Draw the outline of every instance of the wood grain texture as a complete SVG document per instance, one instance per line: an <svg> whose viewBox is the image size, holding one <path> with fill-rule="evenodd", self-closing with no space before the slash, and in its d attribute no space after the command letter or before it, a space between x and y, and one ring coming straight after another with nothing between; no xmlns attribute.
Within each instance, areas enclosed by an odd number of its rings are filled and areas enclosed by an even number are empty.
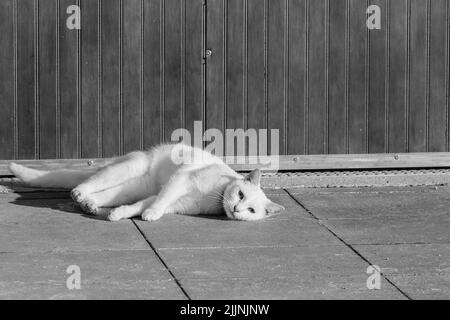
<svg viewBox="0 0 450 320"><path fill-rule="evenodd" d="M162 138L162 105L163 101L162 92L163 87L162 80L162 50L163 46L162 39L162 30L163 15L162 0L152 0L143 2L143 33L143 56L144 60L143 71L143 131L143 144L144 148L148 148L161 142Z"/></svg>
<svg viewBox="0 0 450 320"><path fill-rule="evenodd" d="M57 128L56 124L57 120L56 114L58 99L58 93L56 80L57 68L56 60L57 52L57 36L58 20L57 3L53 0L45 0L39 2L39 73L39 126L40 144L39 149L40 151L39 158L55 158L58 156L57 151L57 141L56 134Z"/></svg>
<svg viewBox="0 0 450 320"><path fill-rule="evenodd" d="M409 146L408 151L413 152L421 152L426 151L427 147L426 143L427 139L427 63L427 1L419 0L411 0L410 43L410 77L409 100Z"/></svg>
<svg viewBox="0 0 450 320"><path fill-rule="evenodd" d="M204 37L205 27L203 19L204 17L203 4L202 0L184 0L185 14L184 47L185 65L183 77L184 89L184 127L192 133L194 128L194 121L204 121L205 94L204 85L204 62L203 58L204 46Z"/></svg>
<svg viewBox="0 0 450 320"><path fill-rule="evenodd" d="M379 6L381 10L381 29L373 29L369 31L369 72L368 111L369 126L368 129L368 145L370 153L376 153L387 152L386 135L386 93L385 89L386 77L386 43L387 35L386 0L378 0L376 1L371 1L371 4Z"/></svg>
<svg viewBox="0 0 450 320"><path fill-rule="evenodd" d="M140 16L141 10L141 0L128 0L123 2L123 49L122 53L123 69L123 80L122 84L123 100L122 110L123 124L123 153L141 149L141 137L140 132L142 131L141 124L142 115L141 112L141 64L141 21Z"/></svg>
<svg viewBox="0 0 450 320"><path fill-rule="evenodd" d="M233 129L244 128L245 115L244 92L244 83L246 74L244 68L244 9L245 1L239 0L228 0L226 9L228 17L226 27L226 129ZM233 141L227 141L227 136L225 136L225 146L227 155L244 155L246 151L243 145L238 145L237 139L233 138ZM234 147L227 148L229 145Z"/></svg>
<svg viewBox="0 0 450 320"><path fill-rule="evenodd" d="M305 119L307 67L306 61L307 49L306 42L307 36L306 19L307 21L306 10L306 0L289 0L289 37L288 41L289 45L288 85L287 118L287 129L286 133L288 137L286 154L305 154L306 145L305 141L307 137L305 129Z"/></svg>
<svg viewBox="0 0 450 320"><path fill-rule="evenodd" d="M170 141L171 134L174 130L182 127L182 108L181 85L182 67L181 44L182 27L181 24L181 0L166 0L164 3L164 55L164 141Z"/></svg>
<svg viewBox="0 0 450 320"><path fill-rule="evenodd" d="M286 17L286 9L287 1L283 0L268 0L268 21L267 58L268 64L267 68L268 72L267 91L267 115L268 131L270 136L270 130L279 130L280 139L278 149L280 154L285 154L285 143L286 139L285 132L286 101L285 102L286 88L286 84L285 77L287 69L287 61L285 51L287 50L286 29L287 20ZM269 139L268 150L271 154L274 153Z"/></svg>
<svg viewBox="0 0 450 320"><path fill-rule="evenodd" d="M267 76L266 53L266 14L265 16L267 1L255 0L247 0L247 23L246 28L247 32L246 47L246 85L247 90L245 99L246 107L246 129L253 129L258 130L267 128L266 102L266 90ZM249 155L253 151L248 147Z"/></svg>
<svg viewBox="0 0 450 320"><path fill-rule="evenodd" d="M208 0L207 5L206 28L207 28L206 41L206 49L211 51L211 55L206 57L206 120L205 127L218 129L224 132L225 126L226 103L225 102L225 83L226 76L225 72L226 50L225 46L226 28L225 14L226 4L226 0Z"/></svg>
<svg viewBox="0 0 450 320"><path fill-rule="evenodd" d="M62 158L78 158L80 150L78 130L78 126L80 122L79 107L78 84L79 48L78 44L79 30L75 29L68 29L66 22L69 15L66 11L69 6L75 3L70 0L60 0L59 25L59 33L60 39L59 43L60 79L60 119L61 141L60 145Z"/></svg>
<svg viewBox="0 0 450 320"><path fill-rule="evenodd" d="M393 152L406 152L407 148L406 115L406 98L407 72L406 68L407 64L407 57L406 53L407 45L407 0L395 0L393 1L388 1L389 7L389 90L388 126L389 138L388 151Z"/></svg>
<svg viewBox="0 0 450 320"><path fill-rule="evenodd" d="M17 96L17 114L18 136L18 159L33 159L38 158L36 127L36 98L35 91L36 87L35 70L36 63L35 40L35 1L19 0L17 2Z"/></svg>
<svg viewBox="0 0 450 320"><path fill-rule="evenodd" d="M0 97L0 117L2 120L0 127L0 159L13 159L15 156L15 130L14 125L15 121L14 116L15 101L14 92L14 80L15 67L14 62L15 48L13 44L14 40L14 26L15 20L13 4L13 0L8 0L0 2L0 30L2 31L0 34Z"/></svg>
<svg viewBox="0 0 450 320"><path fill-rule="evenodd" d="M81 148L82 146L81 155L84 158L101 156L101 141L102 137L101 126L100 99L99 100L100 86L99 78L100 64L99 54L100 52L99 20L100 10L100 0L82 0L81 5L81 18L82 22L81 37L81 111Z"/></svg>
<svg viewBox="0 0 450 320"><path fill-rule="evenodd" d="M226 53L226 104L227 115L226 122L226 128L244 128L244 79L245 72L244 71L244 7L245 1L239 0L227 0L227 13L228 17L227 21L226 42L227 46Z"/></svg>
<svg viewBox="0 0 450 320"><path fill-rule="evenodd" d="M446 14L447 12L448 1L442 0L430 1L431 6L430 10L429 51L429 114L427 150L433 152L446 151L447 132L448 122L447 118L448 108L446 97L449 73L448 72L448 58L446 51L448 47Z"/></svg>
<svg viewBox="0 0 450 320"><path fill-rule="evenodd" d="M328 69L329 77L328 94L329 98L328 105L329 110L328 133L328 153L337 154L346 153L347 145L347 115L346 92L347 88L346 81L346 53L347 48L346 37L347 13L346 0L335 0L329 2L329 50L328 57L329 65Z"/></svg>
<svg viewBox="0 0 450 320"><path fill-rule="evenodd" d="M185 127L193 134L194 121L203 121L203 129L216 128L225 134L225 129L279 129L279 154L355 154L389 152L448 151L449 113L448 109L449 3L445 0L221 0L7 0L1 2L0 91L1 95L0 158L9 159L110 157L138 149L147 149L163 141L169 141L174 129ZM381 7L381 30L368 30L366 26L366 9L370 3ZM70 30L66 27L67 7L74 4L81 6L82 30Z"/></svg>
<svg viewBox="0 0 450 320"><path fill-rule="evenodd" d="M309 67L308 80L308 137L308 154L320 154L327 153L327 143L326 139L327 121L326 66L326 45L327 38L326 22L327 0L315 0L309 2L309 14L308 37L309 41L308 46L308 63Z"/></svg>
<svg viewBox="0 0 450 320"><path fill-rule="evenodd" d="M120 26L121 0L109 0L107 1L102 1L101 13L102 19L101 33L102 41L101 59L102 59L102 131L102 155L107 157L119 155L122 142L120 116L121 101L120 94L120 68L121 62L120 41Z"/></svg>
<svg viewBox="0 0 450 320"><path fill-rule="evenodd" d="M366 85L366 58L368 54L366 49L367 33L367 28L360 27L366 23L366 15L361 14L362 10L364 13L367 7L365 1L357 0L349 0L349 8L350 12L349 23L349 67L348 71L349 75L348 86L349 96L348 100L349 142L349 153L363 153L367 152L367 111L366 98L367 94Z"/></svg>

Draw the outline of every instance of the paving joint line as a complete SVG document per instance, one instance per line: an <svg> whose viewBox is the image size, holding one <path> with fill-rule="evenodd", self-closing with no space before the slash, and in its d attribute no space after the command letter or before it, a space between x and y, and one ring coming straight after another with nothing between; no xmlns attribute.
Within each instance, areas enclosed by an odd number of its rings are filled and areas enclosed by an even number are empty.
<svg viewBox="0 0 450 320"><path fill-rule="evenodd" d="M292 196L288 190L284 189L283 190L299 205L312 217L317 221L319 225L323 227L336 238L346 246L370 266L374 265L365 257L351 245L346 242L345 240L340 237L320 220L319 218L314 215L312 211L307 208L301 201ZM384 273L380 272L381 276L390 284L396 289L406 298L409 300L413 299L405 292L401 289L392 281L387 277Z"/></svg>
<svg viewBox="0 0 450 320"><path fill-rule="evenodd" d="M134 219L130 219L137 229L138 231L142 236L155 254L159 260L166 269L177 285L188 300L192 300L188 293L186 291L183 287L178 279L170 268L165 261L161 257L156 249L136 223Z"/></svg>

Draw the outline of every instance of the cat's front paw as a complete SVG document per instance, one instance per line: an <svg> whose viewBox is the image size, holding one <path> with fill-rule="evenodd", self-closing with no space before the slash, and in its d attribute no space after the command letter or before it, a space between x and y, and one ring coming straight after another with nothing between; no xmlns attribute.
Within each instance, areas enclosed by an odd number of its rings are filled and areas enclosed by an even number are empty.
<svg viewBox="0 0 450 320"><path fill-rule="evenodd" d="M147 210L143 212L141 218L145 221L155 221L159 219L163 216L164 212L162 211L155 210L151 209L147 209Z"/></svg>

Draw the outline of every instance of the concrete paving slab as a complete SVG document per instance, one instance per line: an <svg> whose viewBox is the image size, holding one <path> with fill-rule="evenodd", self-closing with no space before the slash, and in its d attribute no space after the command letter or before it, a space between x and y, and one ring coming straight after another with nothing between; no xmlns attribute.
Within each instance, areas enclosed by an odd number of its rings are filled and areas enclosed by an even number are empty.
<svg viewBox="0 0 450 320"><path fill-rule="evenodd" d="M357 244L385 244L444 243L450 243L450 216L446 215L439 216L412 216L398 217L382 216L365 219L332 219L324 220L323 223L347 243L352 245Z"/></svg>
<svg viewBox="0 0 450 320"><path fill-rule="evenodd" d="M450 299L450 244L405 244L403 245L358 245L354 248L372 262L380 267L382 272L413 299Z"/></svg>
<svg viewBox="0 0 450 320"><path fill-rule="evenodd" d="M318 224L308 223L301 221L274 220L254 223L249 223L236 221L220 220L216 220L188 217L184 218L174 217L170 220L167 216L166 221L148 222L136 221L140 228L153 245L157 248L218 248L227 247L231 248L236 247L280 247L300 245L336 244L340 242L325 229Z"/></svg>
<svg viewBox="0 0 450 320"><path fill-rule="evenodd" d="M79 212L70 199L40 199L19 201L15 203L4 202L0 203L0 252L25 252L66 251L73 250L78 251L111 249L148 249L148 244L130 220L117 223L113 223L90 216L86 216Z"/></svg>
<svg viewBox="0 0 450 320"><path fill-rule="evenodd" d="M167 263L179 279L221 279L258 278L271 278L279 276L285 277L302 275L308 277L318 275L330 277L343 272L354 274L365 273L366 269L365 262L344 245L336 245L334 246L307 246L275 248L228 248L206 249L197 248L191 249L187 248L181 249L163 249L159 250L160 255Z"/></svg>
<svg viewBox="0 0 450 320"><path fill-rule="evenodd" d="M176 215L168 215L155 222L147 222L136 219L136 223L153 245L158 248L222 247L232 247L269 246L273 247L303 245L338 244L338 240L334 237L304 210L288 195L271 195L272 200L282 204L286 207L286 211L280 214L264 220L255 222L246 222L229 220L223 217L218 218Z"/></svg>
<svg viewBox="0 0 450 320"><path fill-rule="evenodd" d="M160 249L160 254L180 281L184 289L194 298L224 299L243 298L251 299L262 298L287 298L291 299L312 297L321 298L390 298L402 299L403 297L395 288L387 285L376 293L366 288L367 273L367 264L343 244L339 246L328 246L277 248L205 249Z"/></svg>
<svg viewBox="0 0 450 320"><path fill-rule="evenodd" d="M274 299L287 300L293 300L297 299L304 300L322 299L378 300L382 299L393 300L407 300L394 287L390 286L381 290L370 290L365 286L363 277L354 277L350 276L338 277L333 280L321 278L304 278L300 276L295 278L249 279L205 280L181 280L181 283L192 299L203 299L244 300L251 299L270 300Z"/></svg>
<svg viewBox="0 0 450 320"><path fill-rule="evenodd" d="M102 251L26 254L0 254L0 299L184 299L185 297L173 279L155 255L152 250L127 250L123 251ZM77 265L80 269L80 290L67 288L66 281L73 273L67 273L67 268L72 265Z"/></svg>
<svg viewBox="0 0 450 320"><path fill-rule="evenodd" d="M409 216L436 216L449 214L450 200L450 187L404 187L402 188L363 188L317 189L288 189L289 193L303 204L320 219L361 218L396 216L400 217Z"/></svg>

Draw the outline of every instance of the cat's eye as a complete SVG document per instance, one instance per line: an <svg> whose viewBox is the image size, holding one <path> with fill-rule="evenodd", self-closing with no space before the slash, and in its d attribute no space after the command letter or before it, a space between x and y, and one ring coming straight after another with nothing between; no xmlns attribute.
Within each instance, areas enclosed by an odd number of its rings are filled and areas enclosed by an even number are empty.
<svg viewBox="0 0 450 320"><path fill-rule="evenodd" d="M238 194L240 200L242 200L244 197L244 195L242 191L239 191Z"/></svg>
<svg viewBox="0 0 450 320"><path fill-rule="evenodd" d="M255 213L255 210L254 209L250 207L249 209L248 207L248 211L251 213Z"/></svg>

